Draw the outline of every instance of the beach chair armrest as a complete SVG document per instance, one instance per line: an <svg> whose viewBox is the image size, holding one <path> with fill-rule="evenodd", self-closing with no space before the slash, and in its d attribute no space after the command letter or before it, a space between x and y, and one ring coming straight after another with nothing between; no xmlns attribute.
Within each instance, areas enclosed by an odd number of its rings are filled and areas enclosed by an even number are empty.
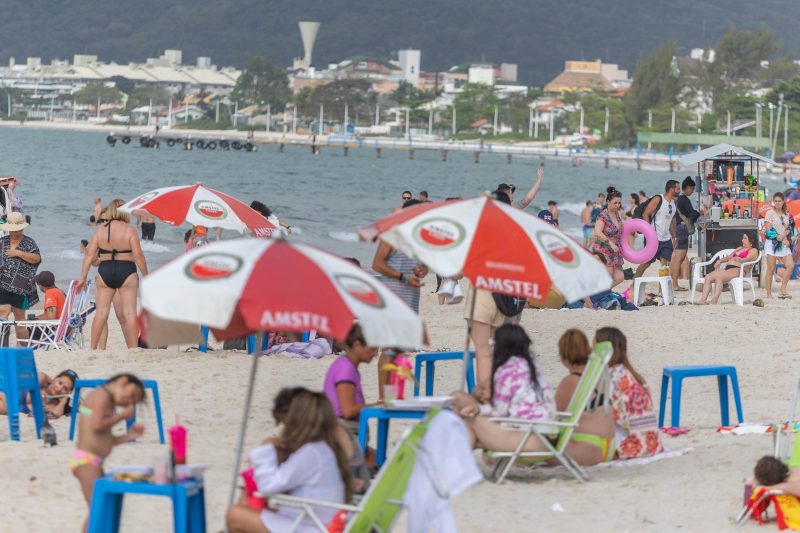
<svg viewBox="0 0 800 533"><path fill-rule="evenodd" d="M275 505L289 507L304 507L310 505L317 507L323 507L331 509L355 512L360 509L356 506L331 502L297 497L283 494L273 495L266 495L256 492L254 496L268 500L270 506Z"/></svg>
<svg viewBox="0 0 800 533"><path fill-rule="evenodd" d="M56 327L60 324L60 320L25 320L23 321L15 321L14 324L15 326L24 327L45 326Z"/></svg>
<svg viewBox="0 0 800 533"><path fill-rule="evenodd" d="M491 417L489 421L505 424L509 424L519 426L542 426L565 427L572 427L576 425L571 422L566 422L554 420L532 420L508 417Z"/></svg>

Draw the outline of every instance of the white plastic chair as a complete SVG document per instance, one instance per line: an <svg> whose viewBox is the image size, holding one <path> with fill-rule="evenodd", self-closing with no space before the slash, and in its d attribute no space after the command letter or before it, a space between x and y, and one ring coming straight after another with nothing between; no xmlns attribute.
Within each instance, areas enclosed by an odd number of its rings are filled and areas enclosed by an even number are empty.
<svg viewBox="0 0 800 533"><path fill-rule="evenodd" d="M752 278L752 267L761 260L761 251L754 261L742 263L739 276L729 282L733 300L736 304L742 306L744 302L744 285L748 283L751 289L752 298L755 299L754 282ZM704 262L694 263L692 272L691 295L690 301L694 304L695 293L697 286L705 283L705 277L703 274L703 268L707 266L712 265L718 260L724 257L731 255L736 249L725 249L718 252L708 261Z"/></svg>

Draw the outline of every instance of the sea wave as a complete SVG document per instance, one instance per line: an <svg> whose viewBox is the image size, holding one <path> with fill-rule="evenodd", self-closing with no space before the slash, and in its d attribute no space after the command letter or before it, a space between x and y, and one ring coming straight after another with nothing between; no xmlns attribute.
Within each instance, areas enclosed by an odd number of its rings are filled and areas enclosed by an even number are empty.
<svg viewBox="0 0 800 533"><path fill-rule="evenodd" d="M65 249L51 253L47 253L46 255L48 259L52 258L62 260L81 260L83 256L78 249Z"/></svg>
<svg viewBox="0 0 800 533"><path fill-rule="evenodd" d="M150 241L142 241L141 244L142 250L149 253L174 253L175 250L165 245Z"/></svg>
<svg viewBox="0 0 800 533"><path fill-rule="evenodd" d="M354 232L329 232L328 236L336 240L347 242L358 242L359 240L358 234Z"/></svg>
<svg viewBox="0 0 800 533"><path fill-rule="evenodd" d="M585 206L585 202L567 202L558 205L559 211L567 212L575 215L580 216L581 212Z"/></svg>

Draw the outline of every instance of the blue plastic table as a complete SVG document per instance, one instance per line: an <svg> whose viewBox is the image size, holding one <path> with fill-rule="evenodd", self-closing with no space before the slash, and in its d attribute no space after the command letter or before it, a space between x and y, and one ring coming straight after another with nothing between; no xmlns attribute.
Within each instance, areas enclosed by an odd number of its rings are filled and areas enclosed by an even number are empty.
<svg viewBox="0 0 800 533"><path fill-rule="evenodd" d="M89 518L88 533L119 533L124 494L138 494L167 497L171 499L173 504L173 527L175 533L205 533L206 527L203 481L189 480L166 485L157 485L152 483L117 481L108 476L95 481Z"/></svg>
<svg viewBox="0 0 800 533"><path fill-rule="evenodd" d="M425 396L433 396L435 369L435 364L440 361L463 361L464 352L429 352L427 353L420 353L415 356L415 375L416 381L414 387L414 396L419 396L419 384L422 379L421 375L422 373L423 363L425 370ZM475 385L474 360L475 355L474 351L469 353L469 359L466 371L466 378L467 392L471 393Z"/></svg>
<svg viewBox="0 0 800 533"><path fill-rule="evenodd" d="M377 418L377 434L376 465L381 466L386 459L389 424L390 419L422 419L426 415L427 411L421 410L393 410L389 408L381 407L369 407L361 410L359 421L359 444L362 450L366 453L368 437L368 423L371 418Z"/></svg>
<svg viewBox="0 0 800 533"><path fill-rule="evenodd" d="M699 365L697 366L683 366L665 367L663 371L658 422L659 427L663 427L670 377L672 380L671 427L680 427L680 414L682 383L684 378L705 377L717 376L721 416L721 426L729 426L728 379L730 379L739 424L743 422L742 408L736 370L735 366L711 366Z"/></svg>

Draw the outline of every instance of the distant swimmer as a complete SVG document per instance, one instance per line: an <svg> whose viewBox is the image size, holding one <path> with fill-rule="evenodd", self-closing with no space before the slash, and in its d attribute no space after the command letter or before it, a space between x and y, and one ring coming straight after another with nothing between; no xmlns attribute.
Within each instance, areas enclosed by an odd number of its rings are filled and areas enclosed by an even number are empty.
<svg viewBox="0 0 800 533"><path fill-rule="evenodd" d="M259 201L254 201L250 203L250 207L261 214L271 223L275 226L284 228L288 234L292 234L292 227L286 223L280 220L271 210L271 209L261 202Z"/></svg>
<svg viewBox="0 0 800 533"><path fill-rule="evenodd" d="M137 219L137 225L141 230L141 239L144 241L153 241L156 227L155 219L152 215L145 211L137 211L133 212Z"/></svg>
<svg viewBox="0 0 800 533"><path fill-rule="evenodd" d="M556 201L550 200L552 201L548 201L547 210L551 212L552 216L552 224L559 227L559 212Z"/></svg>
<svg viewBox="0 0 800 533"><path fill-rule="evenodd" d="M536 176L535 183L528 192L521 200L514 202L514 195L516 191L515 185L502 183L498 185L495 192L497 192L505 194L511 202L513 206L522 209L527 208L537 195L541 187L544 173L544 169L540 166L536 172Z"/></svg>
<svg viewBox="0 0 800 533"><path fill-rule="evenodd" d="M584 246L588 248L591 244L592 232L593 234L594 226L592 222L592 216L594 205L591 200L587 200L584 207L581 212L580 217L583 232L584 242Z"/></svg>

